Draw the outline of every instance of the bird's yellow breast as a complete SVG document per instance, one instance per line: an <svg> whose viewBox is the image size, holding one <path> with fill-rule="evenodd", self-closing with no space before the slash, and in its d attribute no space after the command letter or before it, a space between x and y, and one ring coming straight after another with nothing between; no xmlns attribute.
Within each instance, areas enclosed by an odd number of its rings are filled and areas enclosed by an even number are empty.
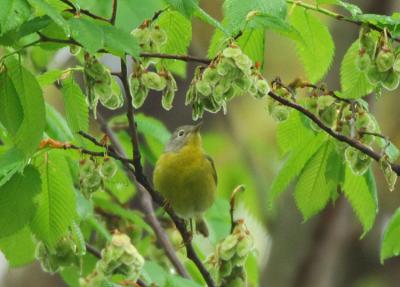
<svg viewBox="0 0 400 287"><path fill-rule="evenodd" d="M188 145L176 152L168 152L163 154L157 162L153 177L154 186L169 202L180 217L191 218L201 214L213 204L216 191L216 184L214 176L214 169L211 162L207 158L200 147L195 145Z"/></svg>

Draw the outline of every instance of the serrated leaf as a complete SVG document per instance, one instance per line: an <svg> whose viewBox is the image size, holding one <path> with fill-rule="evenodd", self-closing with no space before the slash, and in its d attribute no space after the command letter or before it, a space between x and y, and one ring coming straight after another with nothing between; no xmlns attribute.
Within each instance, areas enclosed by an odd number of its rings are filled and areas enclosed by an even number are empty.
<svg viewBox="0 0 400 287"><path fill-rule="evenodd" d="M27 20L31 15L31 8L26 0L0 0L0 35L5 33L16 28Z"/></svg>
<svg viewBox="0 0 400 287"><path fill-rule="evenodd" d="M400 235L400 208L398 208L390 220L385 228L381 246L380 255L381 264L387 259L391 257L398 256L400 253L400 239L399 241Z"/></svg>
<svg viewBox="0 0 400 287"><path fill-rule="evenodd" d="M135 58L139 58L140 49L139 45L136 39L129 33L119 28L112 26L102 26L104 34L104 46L111 52L118 56L123 56L125 53Z"/></svg>
<svg viewBox="0 0 400 287"><path fill-rule="evenodd" d="M254 63L259 62L257 63L263 64L264 60L265 44L265 31L262 27L257 29L251 29L245 31L242 36L238 39L237 43L241 48L244 53L249 56Z"/></svg>
<svg viewBox="0 0 400 287"><path fill-rule="evenodd" d="M347 166L345 173L345 179L343 187L343 191L347 199L351 205L356 215L360 221L363 227L363 232L362 237L371 229L375 220L378 209L378 204L375 180L371 170L368 171L365 175L361 176L354 175L350 168Z"/></svg>
<svg viewBox="0 0 400 287"><path fill-rule="evenodd" d="M37 77L38 82L42 88L52 84L58 80L64 73L65 71L57 69L56 69L45 72Z"/></svg>
<svg viewBox="0 0 400 287"><path fill-rule="evenodd" d="M74 139L71 131L67 123L62 115L53 107L48 104L46 104L46 124L45 131L48 136L53 139L64 142L68 142Z"/></svg>
<svg viewBox="0 0 400 287"><path fill-rule="evenodd" d="M70 36L70 30L68 22L61 16L60 12L45 1L43 0L28 0L29 3L34 7L40 10L50 17L58 26L62 28L66 36Z"/></svg>
<svg viewBox="0 0 400 287"><path fill-rule="evenodd" d="M146 136L151 137L159 142L164 145L165 145L170 138L171 134L169 131L162 122L152 117L144 115L145 114L139 114L135 117L137 124L138 132L143 134Z"/></svg>
<svg viewBox="0 0 400 287"><path fill-rule="evenodd" d="M187 54L189 46L191 42L192 38L192 29L191 22L186 18L179 13L175 11L165 11L158 18L157 22L167 34L167 42L161 49L161 53L172 54ZM183 77L186 73L186 62L174 60L162 60L161 63L163 65L169 70Z"/></svg>
<svg viewBox="0 0 400 287"><path fill-rule="evenodd" d="M18 95L23 111L24 116L14 140L16 147L25 153L26 157L30 157L37 148L42 137L45 125L45 106L42 91L34 75L22 66L14 59L8 58L6 61L7 73L11 80Z"/></svg>
<svg viewBox="0 0 400 287"><path fill-rule="evenodd" d="M326 135L321 133L313 138L302 145L298 147L291 153L283 166L280 170L278 175L275 178L271 186L269 193L269 202L270 206L278 197L287 187L293 179L299 175L308 161L318 150L321 146L326 140Z"/></svg>
<svg viewBox="0 0 400 287"><path fill-rule="evenodd" d="M66 118L68 124L72 132L76 135L80 131L88 132L89 126L89 109L87 104L86 99L81 89L75 81L72 76L72 75L62 82L61 91L63 95L64 103Z"/></svg>
<svg viewBox="0 0 400 287"><path fill-rule="evenodd" d="M331 146L328 142L321 147L317 152L309 161L304 168L299 177L294 194L297 206L302 214L305 221L316 214L325 207L331 197L332 192L335 190L336 186L335 182L328 180L326 176L326 173L329 156L333 151Z"/></svg>
<svg viewBox="0 0 400 287"><path fill-rule="evenodd" d="M26 164L25 157L23 153L18 148L14 147L13 147L3 153L0 153L0 187L8 181L15 173L20 172L23 170Z"/></svg>
<svg viewBox="0 0 400 287"><path fill-rule="evenodd" d="M34 241L30 230L28 226L26 226L10 236L6 237L0 239L0 250L5 256L10 267L14 268L22 266L31 263L35 258L35 250L36 246Z"/></svg>
<svg viewBox="0 0 400 287"><path fill-rule="evenodd" d="M356 66L356 62L355 60L358 55L359 43L357 39L350 47L345 54L341 64L340 75L340 79L342 91L339 96L343 98L350 99L355 99L360 98L372 92L374 86L370 84L365 73L359 70Z"/></svg>
<svg viewBox="0 0 400 287"><path fill-rule="evenodd" d="M315 136L315 133L305 124L305 120L301 114L297 111L293 110L290 114L287 120L280 123L277 128L277 140L282 156L286 154L291 150L301 146Z"/></svg>
<svg viewBox="0 0 400 287"><path fill-rule="evenodd" d="M42 185L42 189L38 197L38 208L31 224L32 231L38 238L50 246L54 246L59 238L63 236L67 231L69 226L71 225L76 214L76 199L72 180L67 162L62 152L54 150L41 156L37 165L41 173Z"/></svg>
<svg viewBox="0 0 400 287"><path fill-rule="evenodd" d="M4 70L0 75L0 122L6 129L9 135L13 137L15 136L22 122L23 118L23 110L16 90L10 78Z"/></svg>
<svg viewBox="0 0 400 287"><path fill-rule="evenodd" d="M27 166L24 170L22 174L16 173L4 185L0 187L0 237L6 237L11 235L21 229L29 223L35 212L36 208L34 201L35 196L40 192L41 183L40 180L40 176L37 170L32 166Z"/></svg>
<svg viewBox="0 0 400 287"><path fill-rule="evenodd" d="M327 27L319 19L312 15L306 10L300 7L296 7L290 17L291 22L295 29L301 34L302 41L296 41L296 46L298 54L304 66L307 76L311 82L315 83L322 79L330 68L333 59L335 47L330 33Z"/></svg>
<svg viewBox="0 0 400 287"><path fill-rule="evenodd" d="M198 1L194 0L165 0L170 6L172 8L176 10L183 15L189 18L190 17L191 17L197 5Z"/></svg>
<svg viewBox="0 0 400 287"><path fill-rule="evenodd" d="M68 22L71 28L71 32L72 38L81 44L89 53L93 54L104 47L104 33L102 28L97 24L87 19L83 18L71 18Z"/></svg>

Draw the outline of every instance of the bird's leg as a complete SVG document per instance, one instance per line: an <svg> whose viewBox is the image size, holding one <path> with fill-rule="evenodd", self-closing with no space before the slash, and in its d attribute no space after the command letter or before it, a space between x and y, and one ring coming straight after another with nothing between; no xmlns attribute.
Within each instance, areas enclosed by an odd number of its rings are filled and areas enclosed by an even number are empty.
<svg viewBox="0 0 400 287"><path fill-rule="evenodd" d="M183 240L179 248L183 248L184 247L188 244L190 244L193 238L193 223L192 219L189 219L189 223L188 238L183 238ZM186 230L188 226L187 222L188 224L187 220L184 220L185 224L185 225Z"/></svg>
<svg viewBox="0 0 400 287"><path fill-rule="evenodd" d="M162 205L163 206L161 206L164 211L164 212L168 209L172 209L172 206L169 200L165 199L164 200L164 201Z"/></svg>

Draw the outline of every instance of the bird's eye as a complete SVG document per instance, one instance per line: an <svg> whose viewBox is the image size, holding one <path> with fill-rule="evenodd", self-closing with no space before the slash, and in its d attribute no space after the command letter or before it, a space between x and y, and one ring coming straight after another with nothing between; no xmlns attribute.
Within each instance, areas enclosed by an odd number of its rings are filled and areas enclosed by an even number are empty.
<svg viewBox="0 0 400 287"><path fill-rule="evenodd" d="M180 132L179 130L178 136L182 137L184 135L184 131L182 129Z"/></svg>

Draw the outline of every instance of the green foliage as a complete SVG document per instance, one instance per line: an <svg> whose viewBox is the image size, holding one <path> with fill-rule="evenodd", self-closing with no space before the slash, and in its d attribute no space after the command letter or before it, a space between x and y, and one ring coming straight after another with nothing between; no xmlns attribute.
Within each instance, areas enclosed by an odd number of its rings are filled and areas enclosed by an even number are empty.
<svg viewBox="0 0 400 287"><path fill-rule="evenodd" d="M381 261L382 263L387 259L394 256L398 256L400 252L400 243L398 239L400 235L400 208L396 210L396 211L388 223L385 229L382 242L380 254Z"/></svg>
<svg viewBox="0 0 400 287"><path fill-rule="evenodd" d="M31 8L26 0L0 0L0 7L3 7L0 11L0 35L5 33L16 28L27 20L31 15Z"/></svg>
<svg viewBox="0 0 400 287"><path fill-rule="evenodd" d="M119 28L112 26L101 26L104 34L104 44L105 48L115 55L122 56L126 53L136 58L140 55L139 54L140 49L138 44L134 37L129 33Z"/></svg>
<svg viewBox="0 0 400 287"><path fill-rule="evenodd" d="M301 7L296 7L290 17L291 22L295 29L297 29L301 36L303 41L297 41L296 44L298 55L304 66L306 74L311 82L315 83L322 79L323 77L328 71L331 65L333 59L335 48L331 35L327 27L317 18Z"/></svg>
<svg viewBox="0 0 400 287"><path fill-rule="evenodd" d="M73 133L78 137L77 132L82 131L87 132L89 128L89 115L88 106L85 97L80 88L74 80L71 74L67 79L63 80L62 83L61 91L63 95L65 112L67 121L70 128Z"/></svg>
<svg viewBox="0 0 400 287"><path fill-rule="evenodd" d="M76 199L72 181L67 162L63 154L58 151L52 151L42 155L38 160L37 165L41 173L42 185L42 189L38 197L38 208L31 224L32 231L38 238L50 246L54 246L59 238L66 234L68 228L71 224L76 215Z"/></svg>
<svg viewBox="0 0 400 287"><path fill-rule="evenodd" d="M309 161L304 168L299 177L294 194L295 196L296 203L303 216L304 220L306 220L320 211L325 207L331 197L332 192L336 189L337 182L329 180L329 179L326 175L328 160L330 153L334 152L331 143L325 143Z"/></svg>
<svg viewBox="0 0 400 287"><path fill-rule="evenodd" d="M350 168L347 167L345 173L345 178L343 186L343 190L344 194L351 205L354 211L361 223L363 227L363 232L362 237L371 229L374 223L378 209L378 203L376 187L374 177L371 171L367 172L365 175L361 176L354 175Z"/></svg>
<svg viewBox="0 0 400 287"><path fill-rule="evenodd" d="M359 70L356 66L355 58L357 57L359 48L359 42L357 39L351 46L346 53L341 64L340 77L342 92L340 95L341 97L349 99L355 99L360 98L370 93L373 89L373 87L368 80L366 74L362 71Z"/></svg>
<svg viewBox="0 0 400 287"><path fill-rule="evenodd" d="M28 224L29 224L36 210L34 199L40 191L41 185L39 173L33 166L27 166L24 170L22 174L18 173L14 174L4 185L0 187L0 237L7 237L15 233ZM18 213L18 217L14 215Z"/></svg>
<svg viewBox="0 0 400 287"><path fill-rule="evenodd" d="M71 28L71 34L73 38L78 42L83 45L83 46L89 53L94 54L99 50L104 47L104 33L102 28L91 21L85 18L71 18L68 22Z"/></svg>

